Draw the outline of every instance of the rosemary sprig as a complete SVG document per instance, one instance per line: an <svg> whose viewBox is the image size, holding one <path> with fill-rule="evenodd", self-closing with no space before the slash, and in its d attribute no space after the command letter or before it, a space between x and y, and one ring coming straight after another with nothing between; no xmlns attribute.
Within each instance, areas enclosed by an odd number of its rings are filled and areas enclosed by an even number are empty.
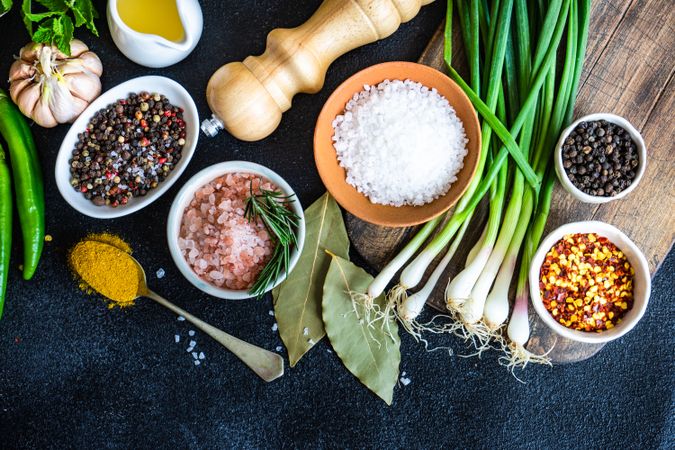
<svg viewBox="0 0 675 450"><path fill-rule="evenodd" d="M244 216L251 222L261 219L271 237L277 242L271 258L260 273L250 292L254 296L259 298L263 296L268 287L275 282L282 273L288 273L290 264L290 256L293 246L297 245L296 230L299 224L300 217L291 210L290 205L294 202L293 195L285 195L280 192L259 188L259 193L255 193L251 181L250 186L250 195L247 200Z"/></svg>

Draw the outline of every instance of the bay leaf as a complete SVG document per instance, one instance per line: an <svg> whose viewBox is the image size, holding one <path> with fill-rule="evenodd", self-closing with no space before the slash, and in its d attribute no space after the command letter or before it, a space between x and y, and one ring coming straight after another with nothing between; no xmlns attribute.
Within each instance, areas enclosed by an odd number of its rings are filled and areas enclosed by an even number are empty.
<svg viewBox="0 0 675 450"><path fill-rule="evenodd" d="M334 254L324 284L324 293L322 303L322 315L326 332L334 350L348 370L373 392L390 405L393 397L393 390L398 378L400 359L400 340L396 321L390 317L388 324L383 325L382 320L370 325L366 321L363 307L358 303L353 303L350 296L350 291L365 292L373 277L349 261ZM380 307L384 309L384 297L382 296L374 300Z"/></svg>
<svg viewBox="0 0 675 450"><path fill-rule="evenodd" d="M288 352L290 367L295 366L302 356L326 335L321 315L321 303L325 278L332 258L324 251L327 250L348 259L349 247L349 239L339 206L328 192L305 210L306 236L303 251L294 269L286 280L279 286L273 290L274 308L279 332Z"/></svg>

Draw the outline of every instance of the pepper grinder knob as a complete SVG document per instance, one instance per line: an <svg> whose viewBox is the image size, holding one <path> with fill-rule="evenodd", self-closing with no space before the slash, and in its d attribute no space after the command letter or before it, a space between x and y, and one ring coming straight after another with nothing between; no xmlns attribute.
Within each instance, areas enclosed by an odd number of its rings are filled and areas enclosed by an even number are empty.
<svg viewBox="0 0 675 450"><path fill-rule="evenodd" d="M298 93L317 93L323 85L326 72L330 64L341 55L353 49L389 36L403 23L415 17L422 6L435 0L324 0L312 17L301 26L291 29L276 29L268 33L266 51L261 56L249 56L242 62L234 62L224 65L214 73L209 81L206 93L208 104L219 123L202 124L202 128L209 136L211 132L217 133L220 124L237 138L246 141L256 141L267 137L278 127L283 113L290 108L293 96Z"/></svg>

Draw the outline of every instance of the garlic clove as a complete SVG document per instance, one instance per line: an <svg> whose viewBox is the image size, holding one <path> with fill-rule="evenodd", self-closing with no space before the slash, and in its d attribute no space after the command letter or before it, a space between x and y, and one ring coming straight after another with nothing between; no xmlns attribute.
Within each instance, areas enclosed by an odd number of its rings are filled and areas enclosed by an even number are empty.
<svg viewBox="0 0 675 450"><path fill-rule="evenodd" d="M9 90L10 96L15 103L18 103L18 98L21 93L29 86L34 84L33 80L28 78L24 78L26 79L15 80L11 82Z"/></svg>
<svg viewBox="0 0 675 450"><path fill-rule="evenodd" d="M102 65L100 59L92 52L85 52L77 58L59 61L56 64L56 70L63 75L77 73L88 72L96 75L100 77L102 73Z"/></svg>
<svg viewBox="0 0 675 450"><path fill-rule="evenodd" d="M71 122L70 123L74 122L87 107L89 104L89 102L85 100L75 97L73 99L73 110L74 114L72 118L67 122Z"/></svg>
<svg viewBox="0 0 675 450"><path fill-rule="evenodd" d="M34 109L40 98L41 92L40 85L32 82L29 80L22 80L28 82L29 85L22 89L16 94L16 99L12 93L13 86L20 83L14 83L10 88L10 94L13 100L18 106L21 112L28 117L32 116Z"/></svg>
<svg viewBox="0 0 675 450"><path fill-rule="evenodd" d="M64 79L59 80L57 77L49 77L46 81L41 100L46 97L49 107L54 118L60 123L71 122L80 114L88 102L74 96L70 91L68 82Z"/></svg>
<svg viewBox="0 0 675 450"><path fill-rule="evenodd" d="M100 77L103 73L103 69L102 64L98 56L94 52L88 51L81 54L78 59L80 60L82 65L91 72L96 75Z"/></svg>
<svg viewBox="0 0 675 450"><path fill-rule="evenodd" d="M35 75L36 71L35 67L20 60L16 60L10 67L9 78L10 83L14 81L33 77Z"/></svg>
<svg viewBox="0 0 675 450"><path fill-rule="evenodd" d="M62 75L76 74L85 72L87 70L81 63L79 59L70 59L57 62L55 66L56 71Z"/></svg>
<svg viewBox="0 0 675 450"><path fill-rule="evenodd" d="M28 62L32 62L38 59L39 53L45 45L41 44L32 42L21 48L19 58Z"/></svg>
<svg viewBox="0 0 675 450"><path fill-rule="evenodd" d="M51 111L49 103L50 96L46 89L43 89L42 96L41 94L40 98L32 112L31 116L36 123L41 126L47 128L51 128L57 125L58 123Z"/></svg>
<svg viewBox="0 0 675 450"><path fill-rule="evenodd" d="M64 76L64 79L67 83L69 91L76 97L90 102L100 94L101 90L101 83L99 78L94 74L83 72L80 73L68 74Z"/></svg>
<svg viewBox="0 0 675 450"><path fill-rule="evenodd" d="M88 50L88 46L78 39L73 39L70 43L70 48L71 52L70 56L67 55L58 50L55 49L54 53L56 56L56 58L61 60L71 58L75 58Z"/></svg>

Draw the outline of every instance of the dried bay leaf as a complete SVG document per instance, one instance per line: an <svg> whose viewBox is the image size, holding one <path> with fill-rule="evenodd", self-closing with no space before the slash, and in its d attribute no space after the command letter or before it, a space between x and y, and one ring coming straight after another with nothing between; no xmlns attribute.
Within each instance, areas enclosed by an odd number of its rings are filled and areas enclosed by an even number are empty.
<svg viewBox="0 0 675 450"><path fill-rule="evenodd" d="M349 291L365 292L373 278L362 269L339 256L333 256L324 285L324 293L322 303L322 315L327 335L336 353L350 372L372 391L390 405L393 397L393 390L398 378L400 359L400 341L396 320L390 319L389 325L384 327L381 320L369 326L364 317L364 312L360 304L352 302ZM383 309L384 299L383 295L374 301Z"/></svg>
<svg viewBox="0 0 675 450"><path fill-rule="evenodd" d="M294 269L286 280L279 286L273 290L274 309L280 335L287 349L291 368L295 366L302 356L326 335L321 314L324 280L332 259L324 250L328 250L342 257L348 258L349 248L349 241L340 208L330 194L326 193L305 211L306 235L303 251Z"/></svg>

